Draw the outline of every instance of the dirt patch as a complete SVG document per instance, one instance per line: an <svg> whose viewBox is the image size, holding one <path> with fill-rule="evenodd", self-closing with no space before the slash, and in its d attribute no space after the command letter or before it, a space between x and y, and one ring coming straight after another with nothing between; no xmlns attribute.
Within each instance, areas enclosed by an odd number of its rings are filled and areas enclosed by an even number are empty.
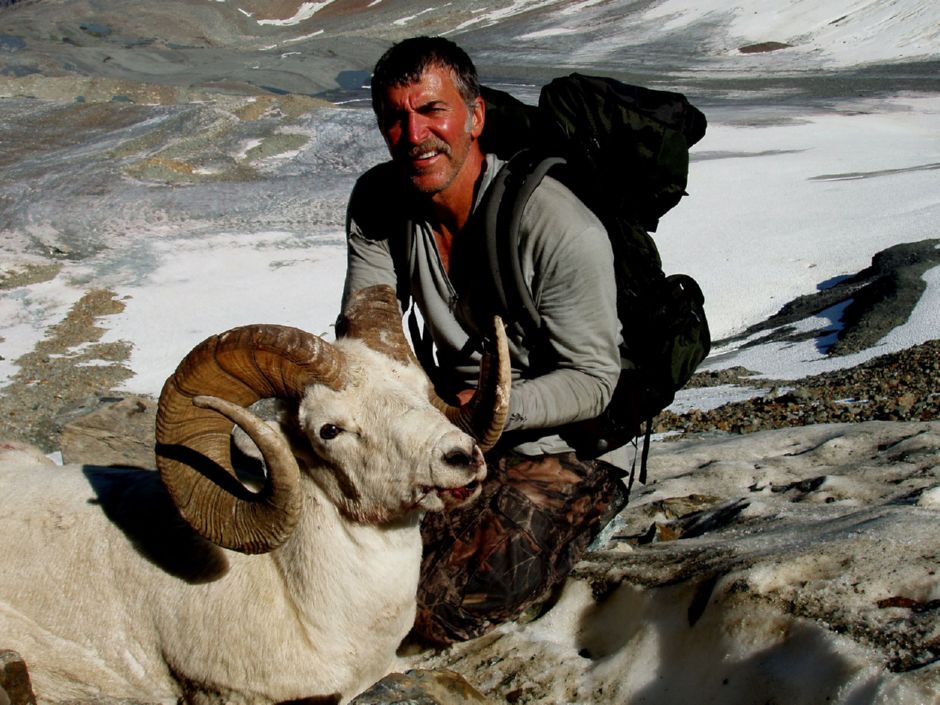
<svg viewBox="0 0 940 705"><path fill-rule="evenodd" d="M49 452L58 449L61 429L57 419L72 406L80 405L89 397L114 388L133 374L125 364L129 357L131 344L123 342L100 343L104 329L96 324L100 317L121 312L124 306L112 291L100 289L87 292L71 309L62 321L49 329L45 338L30 352L16 360L19 370L0 396L0 438L30 442Z"/></svg>
<svg viewBox="0 0 940 705"><path fill-rule="evenodd" d="M7 271L0 271L0 290L7 290L32 284L50 281L57 276L62 266L59 262L49 264L28 264L18 268L14 267Z"/></svg>

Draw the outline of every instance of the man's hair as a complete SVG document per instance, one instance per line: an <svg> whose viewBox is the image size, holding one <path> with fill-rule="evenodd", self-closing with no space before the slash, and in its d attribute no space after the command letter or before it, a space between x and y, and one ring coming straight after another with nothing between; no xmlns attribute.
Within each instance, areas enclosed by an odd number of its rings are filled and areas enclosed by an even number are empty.
<svg viewBox="0 0 940 705"><path fill-rule="evenodd" d="M381 119L382 100L387 90L392 87L402 86L417 82L428 68L437 67L451 70L457 90L469 107L481 94L478 75L472 60L456 43L443 37L420 36L407 39L395 44L383 54L376 64L371 81L372 106L377 117Z"/></svg>

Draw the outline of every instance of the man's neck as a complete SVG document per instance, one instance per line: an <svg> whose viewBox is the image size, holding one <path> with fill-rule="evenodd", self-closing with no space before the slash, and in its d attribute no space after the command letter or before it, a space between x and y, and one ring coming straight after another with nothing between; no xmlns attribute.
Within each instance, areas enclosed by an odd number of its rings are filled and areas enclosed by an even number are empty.
<svg viewBox="0 0 940 705"><path fill-rule="evenodd" d="M473 209L479 183L484 172L485 160L484 155L478 150L473 150L468 156L463 169L446 189L431 196L428 203L428 217L434 227L439 226L455 235L463 229Z"/></svg>
<svg viewBox="0 0 940 705"><path fill-rule="evenodd" d="M478 150L473 150L468 157L464 168L452 184L447 189L434 195L429 199L427 216L435 237L435 242L445 270L449 272L450 252L455 238L460 234L470 217L485 170L485 156Z"/></svg>

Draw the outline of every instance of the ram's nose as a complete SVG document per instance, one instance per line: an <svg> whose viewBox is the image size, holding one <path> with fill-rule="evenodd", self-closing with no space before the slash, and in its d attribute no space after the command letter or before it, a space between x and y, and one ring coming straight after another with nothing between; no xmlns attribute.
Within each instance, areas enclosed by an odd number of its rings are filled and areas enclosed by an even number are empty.
<svg viewBox="0 0 940 705"><path fill-rule="evenodd" d="M476 498L482 492L482 482L486 476L486 462L482 451L475 443L465 446L454 447L444 456L445 464L455 472L457 485L440 488L439 495L445 507L454 508L462 505Z"/></svg>
<svg viewBox="0 0 940 705"><path fill-rule="evenodd" d="M483 453L477 444L473 443L468 446L455 446L449 451L445 453L444 459L446 464L455 469L466 469L474 472L474 479L481 480L485 475L486 467Z"/></svg>

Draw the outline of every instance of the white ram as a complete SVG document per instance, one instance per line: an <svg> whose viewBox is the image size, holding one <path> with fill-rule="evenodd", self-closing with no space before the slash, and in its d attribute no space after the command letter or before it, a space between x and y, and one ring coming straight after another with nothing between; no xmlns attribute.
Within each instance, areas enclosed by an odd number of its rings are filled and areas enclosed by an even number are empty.
<svg viewBox="0 0 940 705"><path fill-rule="evenodd" d="M413 620L421 550L420 513L470 498L486 471L481 450L496 440L508 404L508 370L503 336L498 325L496 362L485 366L474 402L462 408L441 406L407 347L391 288L366 289L350 309L335 345L295 329L253 325L213 337L193 349L166 383L159 404L157 431L158 472L139 469L49 465L10 445L0 456L0 538L5 546L0 567L0 648L16 649L28 664L39 702L108 698L152 702L344 702L384 675ZM237 480L230 453L233 421L258 444L268 469L264 487L255 493ZM246 409L265 396L298 400L297 429L291 441Z"/></svg>

